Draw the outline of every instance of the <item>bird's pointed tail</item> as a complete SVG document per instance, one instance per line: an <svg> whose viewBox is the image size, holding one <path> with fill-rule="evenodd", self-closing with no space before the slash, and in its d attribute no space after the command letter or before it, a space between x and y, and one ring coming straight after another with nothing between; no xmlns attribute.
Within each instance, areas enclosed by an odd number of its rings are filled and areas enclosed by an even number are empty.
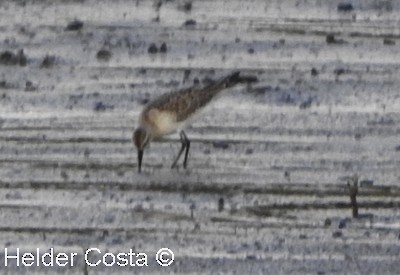
<svg viewBox="0 0 400 275"><path fill-rule="evenodd" d="M207 94L211 96L209 97L208 97L204 95L203 98L207 103L210 98L211 98L223 90L227 88L230 88L240 83L253 83L258 81L257 77L255 76L242 76L239 71L232 73L229 75L218 80L218 81L214 82L208 86L204 87L202 90L204 94Z"/></svg>
<svg viewBox="0 0 400 275"><path fill-rule="evenodd" d="M242 76L239 71L237 71L224 78L223 82L224 82L226 88L228 88L236 85L240 83L254 83L258 81L257 77L252 75L246 75Z"/></svg>

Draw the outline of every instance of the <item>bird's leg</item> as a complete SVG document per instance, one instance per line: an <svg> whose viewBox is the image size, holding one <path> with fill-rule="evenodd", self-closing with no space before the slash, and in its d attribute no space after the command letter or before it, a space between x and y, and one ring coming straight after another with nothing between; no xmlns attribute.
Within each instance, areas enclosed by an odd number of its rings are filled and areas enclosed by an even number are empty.
<svg viewBox="0 0 400 275"><path fill-rule="evenodd" d="M180 138L182 145L182 146L178 154L171 167L172 168L176 167L176 165L182 154L185 149L186 149L185 154L184 163L183 161L183 166L186 170L187 164L187 160L190 147L190 141L184 132L185 131L181 131L180 134Z"/></svg>
<svg viewBox="0 0 400 275"><path fill-rule="evenodd" d="M183 131L181 131L180 134L180 138L182 145L180 150L171 167L171 168L175 168L176 165L183 152L187 145L187 141L186 143L187 138Z"/></svg>
<svg viewBox="0 0 400 275"><path fill-rule="evenodd" d="M181 133L181 137L183 137L184 141L186 144L185 158L184 159L183 166L186 170L187 164L187 160L190 147L190 141L186 135L182 130Z"/></svg>

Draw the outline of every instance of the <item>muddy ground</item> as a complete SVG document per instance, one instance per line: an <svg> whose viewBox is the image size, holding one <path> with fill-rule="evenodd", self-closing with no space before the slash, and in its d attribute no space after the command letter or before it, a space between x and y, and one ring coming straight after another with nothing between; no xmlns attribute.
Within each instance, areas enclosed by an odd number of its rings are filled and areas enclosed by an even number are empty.
<svg viewBox="0 0 400 275"><path fill-rule="evenodd" d="M145 1L59 0L53 1L0 1L0 246L15 252L18 247L23 252L54 249L58 252L78 252L78 259L74 267L20 267L4 265L4 250L0 249L0 270L2 274L153 274L166 273L189 274L398 274L400 246L400 46L400 5L399 1L375 0L342 2L312 0L238 1ZM180 147L178 134L152 145L145 153L143 173L137 174L136 152L130 139L140 111L147 101L167 91L203 84L237 70L257 77L260 81L252 86L241 85L227 91L198 117L186 131L192 142L188 169L171 170L170 166ZM148 253L148 267L90 267L85 264L83 252L92 247L113 253L133 251ZM359 217L353 218L345 176L359 174L360 182L358 197ZM174 252L175 260L170 267L160 267L155 260L156 251L166 246Z"/></svg>

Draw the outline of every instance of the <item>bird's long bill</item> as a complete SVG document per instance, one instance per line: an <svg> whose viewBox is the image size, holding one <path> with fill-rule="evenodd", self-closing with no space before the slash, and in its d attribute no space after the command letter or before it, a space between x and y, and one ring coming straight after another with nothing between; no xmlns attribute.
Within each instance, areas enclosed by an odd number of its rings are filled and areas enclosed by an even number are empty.
<svg viewBox="0 0 400 275"><path fill-rule="evenodd" d="M141 172L141 168L143 155L143 150L138 150L138 170L139 174Z"/></svg>

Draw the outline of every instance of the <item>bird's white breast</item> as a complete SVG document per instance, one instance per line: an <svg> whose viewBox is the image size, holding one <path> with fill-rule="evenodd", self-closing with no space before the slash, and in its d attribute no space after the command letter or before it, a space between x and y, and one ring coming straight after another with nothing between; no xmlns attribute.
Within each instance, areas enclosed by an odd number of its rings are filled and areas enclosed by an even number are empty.
<svg viewBox="0 0 400 275"><path fill-rule="evenodd" d="M150 124L153 132L153 136L156 138L173 133L179 128L180 128L181 124L176 121L176 115L174 112L166 111L160 111L157 109L151 109L148 113L147 117L145 118L146 122Z"/></svg>

